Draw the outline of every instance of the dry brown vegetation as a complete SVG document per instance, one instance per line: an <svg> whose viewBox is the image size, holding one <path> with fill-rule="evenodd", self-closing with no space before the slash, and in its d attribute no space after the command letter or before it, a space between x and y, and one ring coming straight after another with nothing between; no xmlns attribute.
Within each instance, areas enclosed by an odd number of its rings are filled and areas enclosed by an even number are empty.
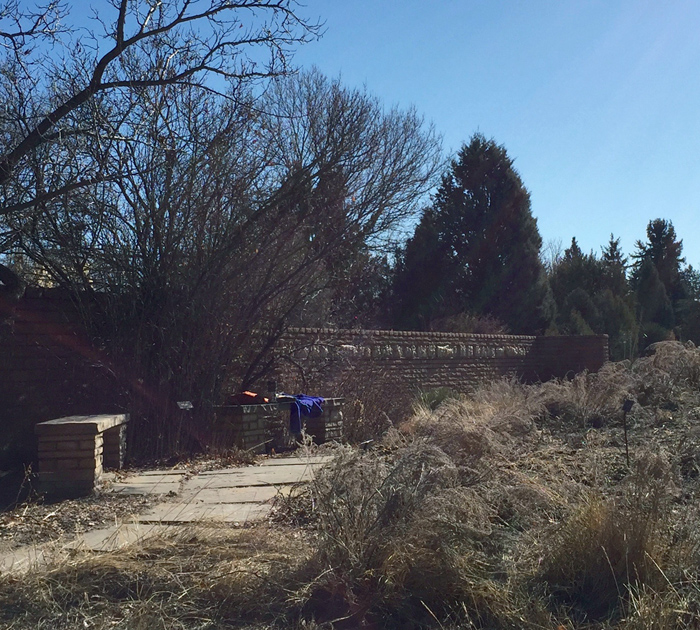
<svg viewBox="0 0 700 630"><path fill-rule="evenodd" d="M653 630L700 628L700 541L697 499L700 488L700 350L669 341L654 348L654 354L631 363L610 364L596 374L582 374L571 380L529 386L507 379L487 384L468 396L448 396L434 409L419 404L410 420L390 429L371 448L337 447L335 460L311 482L280 503L272 524L250 530L189 530L176 536L156 538L113 555L77 556L60 565L0 581L0 625L16 628L405 628L436 628ZM637 402L628 417L630 465L626 463L621 404L627 397Z"/></svg>

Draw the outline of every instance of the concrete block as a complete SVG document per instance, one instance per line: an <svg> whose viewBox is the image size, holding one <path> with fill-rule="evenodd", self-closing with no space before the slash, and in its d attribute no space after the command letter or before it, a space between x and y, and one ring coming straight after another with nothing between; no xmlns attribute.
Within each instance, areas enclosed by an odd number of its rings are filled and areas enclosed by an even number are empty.
<svg viewBox="0 0 700 630"><path fill-rule="evenodd" d="M189 504L181 504L161 503L150 512L139 516L139 523L200 523L209 520L242 523L260 520L264 519L270 512L271 506L247 503L237 504L221 504L211 505L203 503Z"/></svg>
<svg viewBox="0 0 700 630"><path fill-rule="evenodd" d="M125 495L171 495L178 494L180 490L180 483L171 481L157 484L151 483L137 483L131 482L117 483L112 485L110 491L116 494Z"/></svg>
<svg viewBox="0 0 700 630"><path fill-rule="evenodd" d="M106 414L104 415L80 416L71 416L47 421L36 425L35 430L36 435L41 435L54 434L58 433L63 435L80 433L91 434L101 433L111 428L128 422L128 414Z"/></svg>
<svg viewBox="0 0 700 630"><path fill-rule="evenodd" d="M217 504L263 503L271 500L278 496L287 495L291 492L291 486L283 486L279 487L271 486L256 486L252 487L244 487L232 489L228 488L202 488L196 491L186 493L182 495L182 500L193 503L206 503L210 505Z"/></svg>

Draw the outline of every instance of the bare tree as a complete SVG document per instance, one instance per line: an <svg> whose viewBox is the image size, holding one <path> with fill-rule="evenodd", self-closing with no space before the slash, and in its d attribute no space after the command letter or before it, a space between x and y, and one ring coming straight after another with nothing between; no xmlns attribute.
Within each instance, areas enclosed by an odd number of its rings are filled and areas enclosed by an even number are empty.
<svg viewBox="0 0 700 630"><path fill-rule="evenodd" d="M16 0L0 4L0 77L0 100L5 103L0 113L0 131L3 139L0 151L0 215L31 210L38 205L97 182L113 180L121 176L121 164L93 161L87 147L96 144L104 151L121 134L120 122L146 88L189 85L226 93L232 99L252 81L282 75L288 70L287 59L293 47L318 33L318 26L298 17L293 0L231 0L105 0L92 17L95 27L90 30L65 28L68 6L60 1L25 11Z"/></svg>
<svg viewBox="0 0 700 630"><path fill-rule="evenodd" d="M325 305L318 297L342 280L358 257L385 242L393 226L413 210L418 199L429 189L440 171L440 141L414 112L383 111L376 99L312 72L281 81L261 99L240 90L236 100L223 99L190 85L153 86L140 91L119 126L125 137L102 147L91 146L97 160L110 159L124 166L117 180L95 184L39 204L37 212L5 218L20 250L76 295L93 303L86 310L110 353L114 368L124 373L142 407L131 425L144 428L139 443L144 449L150 436L172 436L172 443L160 438L149 450L175 448L176 400L195 400L198 430L206 426L207 415L228 379L243 387L253 384L270 366L269 350L291 322L303 321L309 312L322 317Z"/></svg>
<svg viewBox="0 0 700 630"><path fill-rule="evenodd" d="M547 274L551 275L563 258L564 252L563 242L561 238L553 238L546 241L541 250L541 255L542 263Z"/></svg>
<svg viewBox="0 0 700 630"><path fill-rule="evenodd" d="M436 133L413 108L403 112L395 107L386 111L380 102L364 90L348 89L338 79L330 80L315 69L296 77L282 77L275 81L262 106L266 114L261 130L272 147L272 165L283 178L294 172L296 179L305 178L319 190L332 185L342 192L336 209L341 228L346 234L353 234L362 241L380 248L405 219L416 214L417 204L436 183L436 177L445 165ZM319 212L319 206L325 206L324 222L331 208L322 195L308 211Z"/></svg>

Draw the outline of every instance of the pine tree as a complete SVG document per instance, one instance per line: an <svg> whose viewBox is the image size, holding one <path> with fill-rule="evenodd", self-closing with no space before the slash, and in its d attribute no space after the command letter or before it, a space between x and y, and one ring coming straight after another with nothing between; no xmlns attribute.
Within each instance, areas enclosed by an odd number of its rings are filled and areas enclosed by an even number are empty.
<svg viewBox="0 0 700 630"><path fill-rule="evenodd" d="M397 288L416 294L413 298L403 295L403 321L418 317L450 316L465 313L491 316L505 323L513 333L543 332L553 320L555 306L539 255L542 242L530 206L529 194L503 147L477 133L460 151L443 178L430 209L426 210L416 232L407 245L397 276Z"/></svg>
<svg viewBox="0 0 700 630"><path fill-rule="evenodd" d="M639 308L639 320L641 328L640 349L642 349L651 343L673 337L671 332L675 322L674 313L671 301L668 296L666 289L652 260L650 258L643 261L638 273L637 284L637 293Z"/></svg>
<svg viewBox="0 0 700 630"><path fill-rule="evenodd" d="M448 260L446 249L438 233L432 208L425 209L413 235L402 250L398 252L394 275L393 290L395 300L394 313L394 326L400 329L415 330L428 330L432 319L443 316L448 310L446 303Z"/></svg>
<svg viewBox="0 0 700 630"><path fill-rule="evenodd" d="M638 278L645 261L649 260L654 264L660 280L664 286L668 297L673 305L686 296L681 279L681 266L686 260L681 256L682 250L682 240L677 240L674 226L671 222L661 219L656 219L649 222L646 230L647 234L647 242L637 241L636 245L637 251L633 256L635 260L635 281L638 286Z"/></svg>
<svg viewBox="0 0 700 630"><path fill-rule="evenodd" d="M634 299L628 290L625 273L626 260L619 247L619 240L612 236L600 259L592 253L584 255L575 238L560 260L552 269L550 281L558 309L557 327L560 332L568 334L608 334L611 358L618 359L630 357L636 349L638 335Z"/></svg>
<svg viewBox="0 0 700 630"><path fill-rule="evenodd" d="M607 284L607 288L617 295L625 295L629 292L626 272L628 264L627 258L624 256L620 247L620 238L615 239L612 233L607 246L603 247L601 261L606 276Z"/></svg>

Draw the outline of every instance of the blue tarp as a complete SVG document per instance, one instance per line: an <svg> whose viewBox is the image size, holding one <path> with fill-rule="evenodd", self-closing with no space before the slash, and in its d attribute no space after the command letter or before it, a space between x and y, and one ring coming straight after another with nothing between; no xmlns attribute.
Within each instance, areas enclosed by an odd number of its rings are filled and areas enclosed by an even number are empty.
<svg viewBox="0 0 700 630"><path fill-rule="evenodd" d="M290 432L293 434L301 433L302 424L301 417L305 417L316 418L321 416L323 412L323 406L325 399L321 397L315 397L301 394L294 396L294 400L290 406Z"/></svg>

